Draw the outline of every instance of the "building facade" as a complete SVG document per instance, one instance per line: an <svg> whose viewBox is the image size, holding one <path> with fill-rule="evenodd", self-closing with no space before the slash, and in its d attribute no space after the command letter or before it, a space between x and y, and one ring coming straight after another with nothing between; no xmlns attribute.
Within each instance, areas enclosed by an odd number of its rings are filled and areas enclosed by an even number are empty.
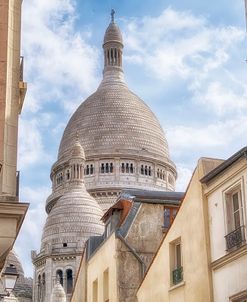
<svg viewBox="0 0 247 302"><path fill-rule="evenodd" d="M201 159L194 173L181 206L174 222L164 239L137 293L137 302L154 301L174 301L237 302L247 302L247 272L246 274L247 260L246 227L247 207L246 201L247 148L245 147L225 161L212 159ZM158 282L154 280L163 280Z"/></svg>
<svg viewBox="0 0 247 302"><path fill-rule="evenodd" d="M84 257L81 264L71 302L104 302L109 301L134 302L136 291L146 271L150 264L164 234L169 227L177 212L183 193L173 192L160 192L140 190L131 190L133 191L123 192L116 203L104 215L103 220L105 223L105 231L103 235L99 237L92 237L88 240Z"/></svg>
<svg viewBox="0 0 247 302"><path fill-rule="evenodd" d="M151 301L160 302L198 302L213 302L210 262L210 256L207 207L207 203L204 198L203 189L200 179L211 170L221 163L222 161L210 159L200 159L191 179L184 198L174 221L163 240L155 257L153 262L143 280L141 285L137 291L137 302L147 302Z"/></svg>
<svg viewBox="0 0 247 302"><path fill-rule="evenodd" d="M247 148L245 147L228 159L217 168L202 179L205 194L208 205L209 224L211 253L211 264L214 302L247 302L247 250L246 239L247 231L246 227L247 209Z"/></svg>
<svg viewBox="0 0 247 302"><path fill-rule="evenodd" d="M18 120L22 107L26 91L26 84L23 80L23 59L20 55L21 19L21 10L22 0L0 0L0 226L0 272L2 268L9 251L12 247L18 233L29 204L19 203L19 174L17 171L17 147L18 125Z"/></svg>
<svg viewBox="0 0 247 302"><path fill-rule="evenodd" d="M47 198L46 207L48 217L44 228L40 253L33 252L32 257L35 268L34 285L34 301L48 301L53 287L56 282L56 275L59 275L69 299L86 240L91 236L102 234L104 230L100 218L115 202L122 189L129 188L170 191L174 191L177 174L175 166L169 156L168 145L163 131L157 119L151 110L139 97L129 90L124 80L122 64L123 42L121 33L114 19L114 13L112 13L112 19L105 33L103 44L104 58L104 64L103 79L95 93L83 102L72 116L64 132L59 148L57 160L51 168L52 194ZM79 156L73 156L75 146L81 150Z"/></svg>

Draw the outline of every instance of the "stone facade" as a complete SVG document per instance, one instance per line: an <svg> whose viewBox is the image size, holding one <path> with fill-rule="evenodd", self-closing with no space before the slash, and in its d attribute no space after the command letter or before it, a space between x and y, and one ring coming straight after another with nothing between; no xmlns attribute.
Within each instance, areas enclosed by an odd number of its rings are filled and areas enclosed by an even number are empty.
<svg viewBox="0 0 247 302"><path fill-rule="evenodd" d="M19 204L19 194L18 190L19 182L19 175L16 170L17 166L17 148L18 122L19 114L21 110L26 90L26 84L23 80L23 58L20 57L21 6L22 0L0 0L0 226L0 270L2 269L7 255L13 244L17 235L28 207L28 204Z"/></svg>
<svg viewBox="0 0 247 302"><path fill-rule="evenodd" d="M141 99L128 89L123 76L122 61L123 42L121 32L113 19L106 31L103 44L105 62L104 66L103 79L95 93L82 103L71 118L65 130L59 147L58 158L51 169L52 192L46 202L47 220L43 232L40 253L33 252L32 257L35 268L34 285L34 302L48 302L58 274L69 300L72 286L79 267L80 258L84 249L85 242L90 236L103 234L103 227L100 218L114 203L123 188L135 188L155 190L174 191L177 174L175 166L169 157L168 145L163 131L157 119L150 109Z"/></svg>
<svg viewBox="0 0 247 302"><path fill-rule="evenodd" d="M129 197L122 193L117 203L107 211L103 218L105 225L105 234L101 237L93 237L89 239L82 263L81 264L71 302L103 302L108 301L131 302L135 302L135 294L140 283L154 256L167 229L164 226L164 213L167 208L176 212L183 194L174 192L171 196L168 192L140 191L133 190L128 193Z"/></svg>

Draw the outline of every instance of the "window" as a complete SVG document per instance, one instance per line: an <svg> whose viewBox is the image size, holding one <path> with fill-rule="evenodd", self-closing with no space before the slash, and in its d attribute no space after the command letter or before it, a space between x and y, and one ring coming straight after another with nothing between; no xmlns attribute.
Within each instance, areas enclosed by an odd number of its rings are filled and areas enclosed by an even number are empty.
<svg viewBox="0 0 247 302"><path fill-rule="evenodd" d="M91 164L90 167L90 174L92 175L94 172L93 164Z"/></svg>
<svg viewBox="0 0 247 302"><path fill-rule="evenodd" d="M73 285L73 273L71 269L68 269L66 272L66 278L67 290L67 294L68 294L72 293Z"/></svg>
<svg viewBox="0 0 247 302"><path fill-rule="evenodd" d="M56 274L57 278L62 286L63 286L63 274L62 270L57 270Z"/></svg>
<svg viewBox="0 0 247 302"><path fill-rule="evenodd" d="M67 243L63 243L63 247L67 247Z"/></svg>
<svg viewBox="0 0 247 302"><path fill-rule="evenodd" d="M70 170L67 170L66 173L66 179L69 180L70 178Z"/></svg>
<svg viewBox="0 0 247 302"><path fill-rule="evenodd" d="M45 273L43 273L42 276L42 299L43 301L46 293L46 282Z"/></svg>
<svg viewBox="0 0 247 302"><path fill-rule="evenodd" d="M176 285L183 281L183 276L182 257L182 251L181 240L179 239L171 243L170 248L170 256L171 276L171 285Z"/></svg>
<svg viewBox="0 0 247 302"><path fill-rule="evenodd" d="M108 302L109 300L109 271L108 269L104 271L103 276L103 300L104 302Z"/></svg>
<svg viewBox="0 0 247 302"><path fill-rule="evenodd" d="M234 189L228 190L225 194L226 219L227 225L227 235L225 236L226 240L226 248L228 251L241 246L245 240L244 228L243 215L243 210L242 199L241 186L239 185L232 188Z"/></svg>
<svg viewBox="0 0 247 302"><path fill-rule="evenodd" d="M143 176L144 172L144 167L145 166L141 165L141 173Z"/></svg>
<svg viewBox="0 0 247 302"><path fill-rule="evenodd" d="M38 302L42 301L41 300L41 290L42 292L41 287L41 275L39 275L38 278Z"/></svg>
<svg viewBox="0 0 247 302"><path fill-rule="evenodd" d="M93 302L98 302L98 280L96 279L93 283L92 292Z"/></svg>
<svg viewBox="0 0 247 302"><path fill-rule="evenodd" d="M165 230L169 228L175 218L175 217L177 213L177 209L175 208L169 207L165 207L164 210L164 225L163 227Z"/></svg>

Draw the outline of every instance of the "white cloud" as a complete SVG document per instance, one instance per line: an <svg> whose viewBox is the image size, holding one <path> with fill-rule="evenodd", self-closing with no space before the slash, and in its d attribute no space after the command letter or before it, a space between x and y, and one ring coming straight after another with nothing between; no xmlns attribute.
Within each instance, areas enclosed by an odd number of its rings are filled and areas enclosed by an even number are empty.
<svg viewBox="0 0 247 302"><path fill-rule="evenodd" d="M229 155L233 152L238 151L235 149L246 145L247 120L245 114L236 118L233 117L226 121L221 121L209 124L194 126L178 126L167 129L167 135L171 153L175 158L180 159L192 158L197 159L203 156L217 156L217 154L225 154Z"/></svg>
<svg viewBox="0 0 247 302"><path fill-rule="evenodd" d="M30 0L25 0L23 10L23 51L26 58L25 63L26 80L30 83L25 106L26 112L30 111L34 112L42 108L46 102L56 102L64 107L70 113L81 100L82 95L90 93L97 83L98 50L86 43L86 39L89 33L77 32L74 27L74 21L76 17L75 7L73 1L65 0L38 1Z"/></svg>
<svg viewBox="0 0 247 302"><path fill-rule="evenodd" d="M34 119L28 120L21 119L20 121L19 134L19 169L23 170L27 169L31 165L37 163L40 159L45 160L45 154L44 147L42 141L42 137L40 132L38 120Z"/></svg>
<svg viewBox="0 0 247 302"><path fill-rule="evenodd" d="M187 90L195 104L210 107L210 112L220 116L226 113L232 112L232 107L242 109L245 102L247 88L244 77L240 74L243 67L244 59L244 50L242 54L242 59L238 57L234 57L236 52L240 49L245 37L245 31L233 26L213 26L204 18L200 16L196 16L189 12L181 12L168 8L163 11L159 17L145 17L141 19L133 19L126 27L126 34L127 61L131 63L135 63L143 66L150 78L156 77L157 81L163 81L166 85L170 82L176 90L180 88L176 85L179 79L187 85ZM230 72L235 60L235 75ZM238 72L236 66L241 66Z"/></svg>
<svg viewBox="0 0 247 302"><path fill-rule="evenodd" d="M177 169L178 177L176 183L176 191L185 192L186 189L188 185L192 175L193 169L194 168L187 167L183 164L179 164L177 165Z"/></svg>
<svg viewBox="0 0 247 302"><path fill-rule="evenodd" d="M41 240L41 234L45 221L46 217L45 208L45 201L50 193L50 188L44 187L35 188L29 187L21 187L21 200L30 203L30 207L28 211L22 226L20 235L19 235L14 247L14 248L21 259L24 270L26 275L32 277L33 269L32 271L31 256L31 250L39 249Z"/></svg>

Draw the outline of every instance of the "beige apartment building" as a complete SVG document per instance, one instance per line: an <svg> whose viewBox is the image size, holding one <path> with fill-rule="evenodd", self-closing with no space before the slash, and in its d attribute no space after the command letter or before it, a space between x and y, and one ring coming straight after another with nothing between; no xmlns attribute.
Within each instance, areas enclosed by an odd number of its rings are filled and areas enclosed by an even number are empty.
<svg viewBox="0 0 247 302"><path fill-rule="evenodd" d="M197 302L247 302L247 247L246 243L247 191L247 146L226 160L200 159L192 177L183 201L175 220L165 237L137 293L138 302L152 301L159 302L163 301L176 302Z"/></svg>
<svg viewBox="0 0 247 302"><path fill-rule="evenodd" d="M17 171L17 147L18 125L18 117L21 111L26 91L26 84L23 80L23 59L20 55L21 10L22 0L0 0L0 226L0 271L4 264L6 257L14 242L18 233L28 207L27 203L19 203L19 175Z"/></svg>
<svg viewBox="0 0 247 302"><path fill-rule="evenodd" d="M184 198L175 220L166 235L137 293L138 302L148 302L152 301L159 302L213 302L210 264L210 257L207 208L207 202L203 194L203 188L200 179L211 170L223 161L203 158L200 159L189 184Z"/></svg>
<svg viewBox="0 0 247 302"><path fill-rule="evenodd" d="M210 237L210 244L211 264L214 302L247 302L247 247L246 243L247 193L247 147L245 147L225 161L201 180L205 187L204 191L208 206L208 214Z"/></svg>

